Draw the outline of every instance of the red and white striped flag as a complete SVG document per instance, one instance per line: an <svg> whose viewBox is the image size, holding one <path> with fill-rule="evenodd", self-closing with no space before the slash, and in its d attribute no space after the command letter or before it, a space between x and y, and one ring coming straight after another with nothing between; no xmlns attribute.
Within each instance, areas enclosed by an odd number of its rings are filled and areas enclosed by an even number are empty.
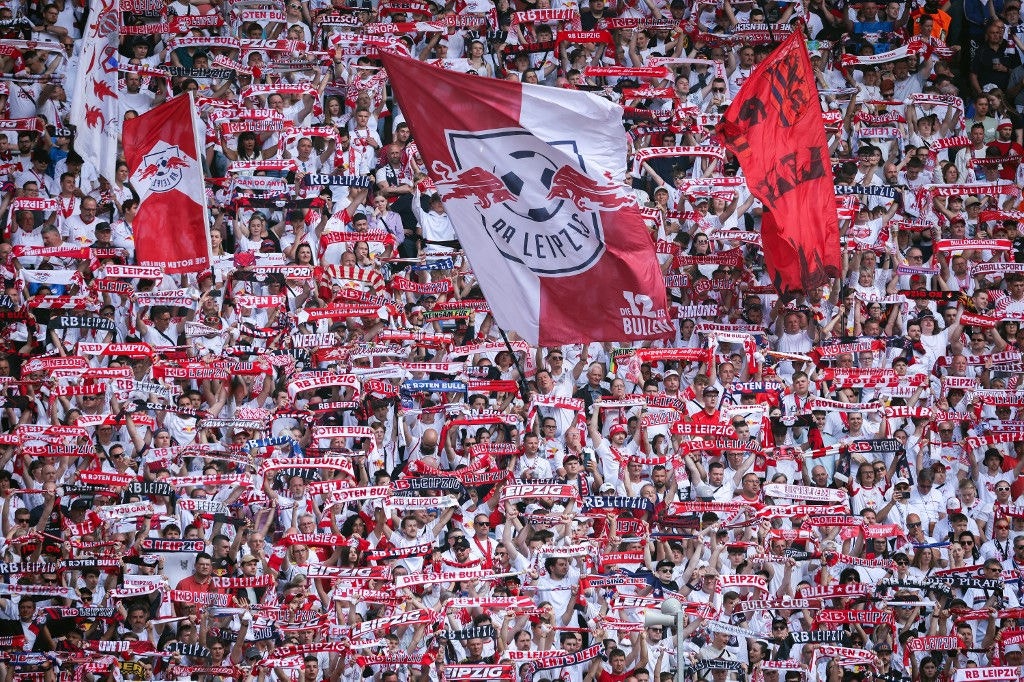
<svg viewBox="0 0 1024 682"><path fill-rule="evenodd" d="M488 79L438 69L403 56L386 54L382 57L396 95L426 164L500 327L515 331L530 343L550 345L594 341L633 340L666 337L672 329L666 306L666 294L652 241L630 188L625 185L626 138L622 128L622 107L588 93Z"/></svg>

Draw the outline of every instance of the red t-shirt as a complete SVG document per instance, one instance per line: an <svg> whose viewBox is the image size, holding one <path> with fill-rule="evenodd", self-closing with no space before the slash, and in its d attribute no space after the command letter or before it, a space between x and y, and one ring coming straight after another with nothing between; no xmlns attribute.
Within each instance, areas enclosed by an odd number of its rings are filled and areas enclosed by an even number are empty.
<svg viewBox="0 0 1024 682"><path fill-rule="evenodd" d="M625 680L631 676L631 670L618 675L603 670L598 677L598 682L625 682Z"/></svg>

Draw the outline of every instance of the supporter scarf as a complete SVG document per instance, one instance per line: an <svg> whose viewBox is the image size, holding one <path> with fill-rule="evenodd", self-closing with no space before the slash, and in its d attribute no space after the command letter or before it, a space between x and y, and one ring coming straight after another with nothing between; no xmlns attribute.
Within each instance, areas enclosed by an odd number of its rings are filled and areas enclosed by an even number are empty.
<svg viewBox="0 0 1024 682"><path fill-rule="evenodd" d="M924 190L935 196L948 196L977 195L996 196L1005 194L1014 195L1019 195L1020 189L1011 183L1005 181L989 183L975 183L956 185L925 185Z"/></svg>
<svg viewBox="0 0 1024 682"><path fill-rule="evenodd" d="M65 329L90 329L115 333L118 331L113 320L101 317L84 317L72 315L56 315L51 317L46 326L50 329L58 330Z"/></svg>
<svg viewBox="0 0 1024 682"><path fill-rule="evenodd" d="M855 412L879 412L883 409L881 404L877 402L861 403L850 403L818 397L814 397L809 402L807 410L823 410L846 413Z"/></svg>
<svg viewBox="0 0 1024 682"><path fill-rule="evenodd" d="M889 611L869 610L857 610L823 609L815 616L815 622L821 624L842 624L883 625L891 627L895 627L895 620L893 612Z"/></svg>
<svg viewBox="0 0 1024 682"><path fill-rule="evenodd" d="M76 349L77 353L81 355L95 355L107 357L117 356L139 358L145 357L151 358L154 352L152 347L146 343L98 343L78 342Z"/></svg>
<svg viewBox="0 0 1024 682"><path fill-rule="evenodd" d="M673 146L671 147L648 147L637 150L634 156L634 175L639 176L638 170L643 163L652 158L679 157L695 157L710 158L725 161L725 148L720 146Z"/></svg>
<svg viewBox="0 0 1024 682"><path fill-rule="evenodd" d="M518 484L504 487L501 494L502 501L508 500L532 498L551 499L559 499L568 498L577 499L579 495L575 486L568 484Z"/></svg>
<svg viewBox="0 0 1024 682"><path fill-rule="evenodd" d="M669 504L667 513L671 516L678 516L690 514L719 513L734 513L740 511L744 504L737 502L715 502L693 501L684 501L682 502L674 502Z"/></svg>
<svg viewBox="0 0 1024 682"><path fill-rule="evenodd" d="M836 185L834 189L837 196L854 195L862 195L887 198L891 200L896 199L899 193L898 188L880 185L872 185L868 186L862 185Z"/></svg>
<svg viewBox="0 0 1024 682"><path fill-rule="evenodd" d="M513 680L513 666L509 664L464 664L454 665L448 664L444 671L443 682L452 682L456 680L478 680L482 679L505 680Z"/></svg>
<svg viewBox="0 0 1024 682"><path fill-rule="evenodd" d="M616 509L639 510L650 512L654 510L654 503L644 498L634 497L610 496L587 496L582 498L582 511L585 513L595 509Z"/></svg>
<svg viewBox="0 0 1024 682"><path fill-rule="evenodd" d="M865 596L873 591L871 585L855 583L856 584L842 585L836 584L823 587L812 587L802 588L798 590L797 595L799 599L813 600L847 598L851 598Z"/></svg>
<svg viewBox="0 0 1024 682"><path fill-rule="evenodd" d="M562 10L542 9L513 12L511 20L511 28L514 28L523 23L548 22L561 21L568 22L572 30L579 31L581 30L579 13L575 10L568 9Z"/></svg>
<svg viewBox="0 0 1024 682"><path fill-rule="evenodd" d="M729 624L722 621L714 620L708 620L706 626L711 632L722 632L740 638L748 638L753 639L770 637L767 632L757 632L741 627Z"/></svg>
<svg viewBox="0 0 1024 682"><path fill-rule="evenodd" d="M169 601L196 605L217 606L228 606L230 600L230 596L226 594L220 594L212 592L196 592L181 590L169 590Z"/></svg>
<svg viewBox="0 0 1024 682"><path fill-rule="evenodd" d="M334 491L330 494L325 502L325 506L333 506L339 504L344 504L355 500L378 499L387 497L391 489L389 486L371 486L373 487L354 488Z"/></svg>
<svg viewBox="0 0 1024 682"><path fill-rule="evenodd" d="M792 499L814 500L823 502L842 503L846 501L848 496L843 490L796 485L769 483L764 486L764 495Z"/></svg>
<svg viewBox="0 0 1024 682"><path fill-rule="evenodd" d="M841 504L831 506L811 505L779 505L767 506L757 511L755 515L759 518L766 518L770 519L779 518L790 518L798 516L808 516L820 514L845 514L849 511L845 505ZM703 503L706 504L715 504L713 503Z"/></svg>
<svg viewBox="0 0 1024 682"><path fill-rule="evenodd" d="M1017 680L1020 673L1019 668L1007 666L1000 667L991 666L987 667L978 667L957 669L952 682L967 682L995 680Z"/></svg>
<svg viewBox="0 0 1024 682"><path fill-rule="evenodd" d="M846 353L855 354L867 351L879 351L885 349L885 342L881 340L876 340L818 346L812 349L807 355L811 357L815 364L820 364L820 360L824 358L832 358Z"/></svg>
<svg viewBox="0 0 1024 682"><path fill-rule="evenodd" d="M58 211L59 207L58 200L42 197L16 197L12 203L12 211L24 210L48 212ZM54 247L57 248L75 248L73 247ZM45 247L35 247L39 249Z"/></svg>
<svg viewBox="0 0 1024 682"><path fill-rule="evenodd" d="M424 476L426 477L406 478L401 478L392 482L391 487L393 491L410 491L439 490L452 492L464 490L462 484L457 478L450 476Z"/></svg>
<svg viewBox="0 0 1024 682"><path fill-rule="evenodd" d="M602 644L596 644L588 648L577 652L573 654L567 654L563 656L553 656L537 663L538 670L545 670L568 667L589 661L599 655Z"/></svg>
<svg viewBox="0 0 1024 682"><path fill-rule="evenodd" d="M681 422L677 422L672 425L670 430L672 434L704 437L711 436L734 438L737 434L731 424L698 424Z"/></svg>
<svg viewBox="0 0 1024 682"><path fill-rule="evenodd" d="M203 499L181 498L177 500L177 508L180 510L197 511L208 514L227 514L229 510L224 504L210 499Z"/></svg>
<svg viewBox="0 0 1024 682"><path fill-rule="evenodd" d="M822 515L809 517L805 522L812 527L863 527L866 523L863 518L840 515Z"/></svg>
<svg viewBox="0 0 1024 682"><path fill-rule="evenodd" d="M1018 505L994 505L994 511L996 518L1004 517L1019 518L1024 518L1024 506Z"/></svg>
<svg viewBox="0 0 1024 682"><path fill-rule="evenodd" d="M716 582L715 591L719 593L732 588L746 588L755 589L767 593L768 589L767 581L763 576L755 575L738 575L727 575L719 576Z"/></svg>
<svg viewBox="0 0 1024 682"><path fill-rule="evenodd" d="M212 577L211 580L213 585L218 588L228 589L245 588L268 587L275 585L275 580L273 576L269 574L250 577Z"/></svg>
<svg viewBox="0 0 1024 682"><path fill-rule="evenodd" d="M824 556L829 566L839 564L868 567L894 569L896 564L892 561L884 558L870 559L855 557L838 553L828 553Z"/></svg>
<svg viewBox="0 0 1024 682"><path fill-rule="evenodd" d="M944 252L968 250L1008 251L1012 249L1012 242L1007 239L945 239L935 242L933 249L938 252Z"/></svg>
<svg viewBox="0 0 1024 682"><path fill-rule="evenodd" d="M0 574L9 575L17 573L52 573L58 571L58 565L53 563L43 562L0 562Z"/></svg>
<svg viewBox="0 0 1024 682"><path fill-rule="evenodd" d="M970 269L971 275L986 275L995 273L1012 272L1024 272L1024 263L972 263Z"/></svg>
<svg viewBox="0 0 1024 682"><path fill-rule="evenodd" d="M667 68L662 66L656 67L633 67L611 66L586 66L583 74L587 77L607 77L630 78L647 78L662 79L667 78L670 72Z"/></svg>
<svg viewBox="0 0 1024 682"><path fill-rule="evenodd" d="M352 626L351 635L353 639L366 633L381 632L388 632L397 627L408 625L423 624L435 622L438 616L435 612L427 609L402 612L393 616L388 616L367 621Z"/></svg>
<svg viewBox="0 0 1024 682"><path fill-rule="evenodd" d="M599 555L599 562L600 570L605 571L608 567L626 564L642 564L644 561L644 555L642 551L630 551L626 552L612 552Z"/></svg>
<svg viewBox="0 0 1024 682"><path fill-rule="evenodd" d="M353 243L357 242L380 243L389 245L393 245L395 241L393 236L388 232L380 230L372 230L364 232L353 232L333 231L325 233L320 239L319 245L322 252L327 246L340 243ZM448 293L446 292L430 292L433 293ZM403 289L406 290L415 291L415 289ZM394 280L391 285L394 286Z"/></svg>
<svg viewBox="0 0 1024 682"><path fill-rule="evenodd" d="M134 585L127 585L122 587L111 589L108 593L109 596L116 599L123 598L130 598L147 595L159 590L161 590L161 586L155 583L145 583Z"/></svg>
<svg viewBox="0 0 1024 682"><path fill-rule="evenodd" d="M261 159L263 160L241 161L234 161L228 164L227 171L230 173L257 172L284 172L295 171L298 167L297 162L293 159Z"/></svg>
<svg viewBox="0 0 1024 682"><path fill-rule="evenodd" d="M117 614L116 608L112 607L81 607L77 608L69 607L49 607L43 609L43 613L51 618L70 618L103 619L107 620L115 618Z"/></svg>
<svg viewBox="0 0 1024 682"><path fill-rule="evenodd" d="M597 27L603 30L613 30L638 28L643 29L650 28L654 29L673 30L678 27L675 21L663 19L657 19L650 17L613 17L609 18L602 18L597 23ZM711 60L698 60L679 60L682 61L696 63L706 63ZM652 62L658 59L664 60L669 58L661 58L651 57L648 61ZM672 64L676 62L670 60Z"/></svg>
<svg viewBox="0 0 1024 682"><path fill-rule="evenodd" d="M81 483L92 485L98 485L116 487L123 487L140 479L137 475L109 473L101 471L84 470L79 472L78 479Z"/></svg>
<svg viewBox="0 0 1024 682"><path fill-rule="evenodd" d="M998 590L1003 588L1004 583L1002 579L987 579L974 576L952 575L942 575L940 576L931 576L935 581L944 583L957 588L964 589Z"/></svg>
<svg viewBox="0 0 1024 682"><path fill-rule="evenodd" d="M376 551L371 551L367 555L370 560L381 560L393 557L403 558L410 557L416 557L429 555L435 549L435 544L430 542L401 548L391 548L386 550Z"/></svg>
<svg viewBox="0 0 1024 682"><path fill-rule="evenodd" d="M64 258L80 260L88 260L90 256L90 249L86 248L66 246L52 247L25 245L14 246L12 252L15 257L49 257Z"/></svg>
<svg viewBox="0 0 1024 682"><path fill-rule="evenodd" d="M359 378L351 374L320 373L314 376L304 377L293 380L288 384L287 389L290 397L294 399L295 395L300 392L337 386L338 387L353 389L358 396L360 385Z"/></svg>

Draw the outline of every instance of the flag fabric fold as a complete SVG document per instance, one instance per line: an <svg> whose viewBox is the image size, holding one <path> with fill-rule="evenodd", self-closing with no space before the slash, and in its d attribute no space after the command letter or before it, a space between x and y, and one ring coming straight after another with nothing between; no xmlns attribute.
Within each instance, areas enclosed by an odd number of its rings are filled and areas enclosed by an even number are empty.
<svg viewBox="0 0 1024 682"><path fill-rule="evenodd" d="M401 109L414 134L419 150L500 327L515 331L530 343L550 345L596 341L635 340L666 337L672 329L666 308L665 290L653 243L631 191L625 184L626 139L622 128L621 107L588 93L486 79L442 70L400 55L384 54L383 59Z"/></svg>

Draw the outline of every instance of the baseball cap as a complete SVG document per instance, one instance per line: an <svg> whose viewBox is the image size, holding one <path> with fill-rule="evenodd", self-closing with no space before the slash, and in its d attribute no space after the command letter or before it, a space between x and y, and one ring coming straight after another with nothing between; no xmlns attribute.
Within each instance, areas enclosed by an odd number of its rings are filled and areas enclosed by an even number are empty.
<svg viewBox="0 0 1024 682"><path fill-rule="evenodd" d="M983 462L987 461L990 457L996 457L1002 462L1004 458L1001 452L994 448L989 448L985 453L983 458Z"/></svg>
<svg viewBox="0 0 1024 682"><path fill-rule="evenodd" d="M247 554L242 557L240 564L244 564L259 561L253 554Z"/></svg>
<svg viewBox="0 0 1024 682"><path fill-rule="evenodd" d="M626 433L626 428L621 424L616 424L611 427L609 431L609 435L624 434Z"/></svg>
<svg viewBox="0 0 1024 682"><path fill-rule="evenodd" d="M453 549L459 550L464 549L469 549L470 545L468 541L465 537L459 537L454 541L452 545Z"/></svg>
<svg viewBox="0 0 1024 682"><path fill-rule="evenodd" d="M957 511L961 510L962 506L960 502L957 498L951 498L946 501L946 506L947 510L953 511Z"/></svg>
<svg viewBox="0 0 1024 682"><path fill-rule="evenodd" d="M666 378L670 376L679 376L679 372L675 369L671 369L671 370L666 371L663 376Z"/></svg>
<svg viewBox="0 0 1024 682"><path fill-rule="evenodd" d="M719 393L718 389L713 386L708 386L703 389L703 395L716 395Z"/></svg>
<svg viewBox="0 0 1024 682"><path fill-rule="evenodd" d="M981 203L980 198L973 196L969 196L964 204L967 206L976 205Z"/></svg>

